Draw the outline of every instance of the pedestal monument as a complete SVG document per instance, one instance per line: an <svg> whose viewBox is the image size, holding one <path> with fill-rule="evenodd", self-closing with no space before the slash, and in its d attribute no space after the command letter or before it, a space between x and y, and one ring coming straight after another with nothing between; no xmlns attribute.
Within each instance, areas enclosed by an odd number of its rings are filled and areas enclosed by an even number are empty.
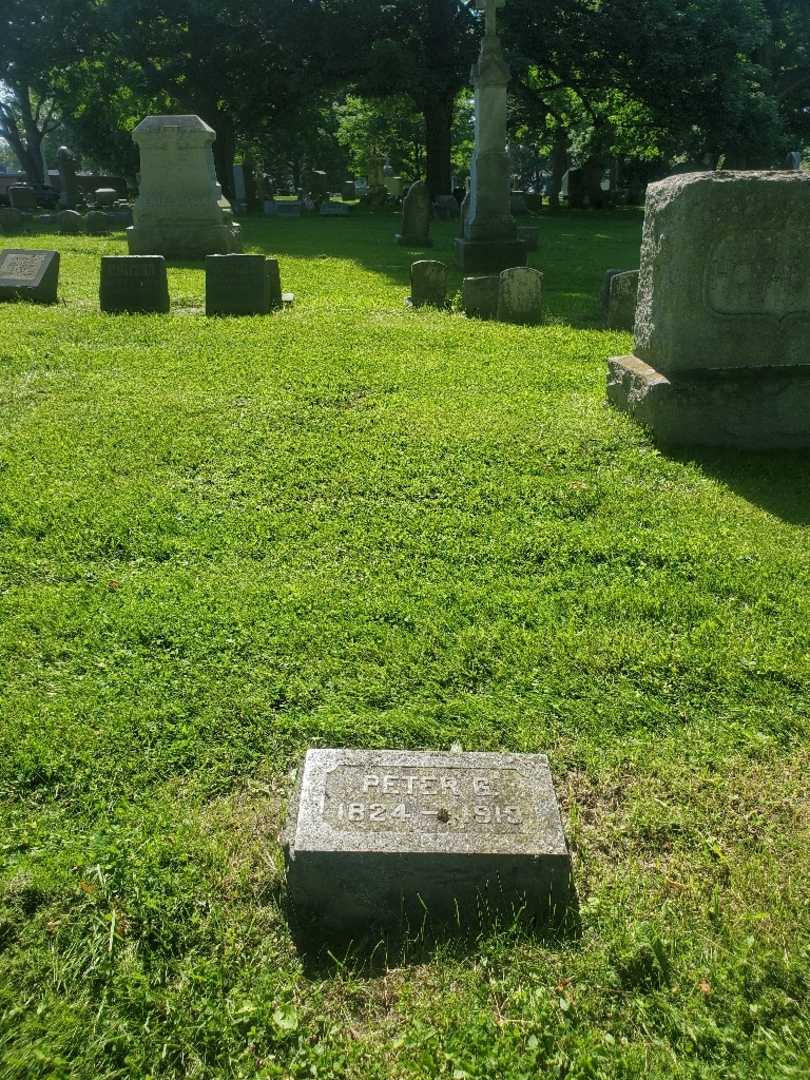
<svg viewBox="0 0 810 1080"><path fill-rule="evenodd" d="M240 226L234 223L230 205L224 197L216 178L212 148L217 135L200 117L193 115L177 116L148 116L134 129L133 139L139 147L141 160L139 195L133 207L134 225L127 230L130 255L162 255L169 258L201 259L210 254L227 254L241 251Z"/></svg>
<svg viewBox="0 0 810 1080"><path fill-rule="evenodd" d="M736 447L747 450L810 448L810 265L806 256L810 231L810 175L783 171L719 171L676 175L648 186L635 314L634 354L609 359L608 399L650 430L662 444Z"/></svg>
<svg viewBox="0 0 810 1080"><path fill-rule="evenodd" d="M456 253L459 264L465 274L493 274L512 267L526 265L527 245L517 238L517 228L511 212L511 169L506 147L506 90L509 80L509 73L496 27L496 11L505 5L506 0L477 0L478 9L486 12L485 34L478 61L473 67L472 78L475 88L475 146L472 159L469 203L462 237L456 241Z"/></svg>

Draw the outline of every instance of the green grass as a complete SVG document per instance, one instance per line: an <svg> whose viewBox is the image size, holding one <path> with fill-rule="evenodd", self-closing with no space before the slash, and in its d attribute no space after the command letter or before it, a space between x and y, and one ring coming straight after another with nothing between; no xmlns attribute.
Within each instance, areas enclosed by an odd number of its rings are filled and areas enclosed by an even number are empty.
<svg viewBox="0 0 810 1080"><path fill-rule="evenodd" d="M270 318L206 320L200 267L171 267L172 316L111 318L97 313L98 256L124 251L123 238L29 237L5 242L62 251L62 304L0 306L0 1073L2 1080L144 1077L561 1078L804 1078L810 1070L810 751L810 458L802 454L660 453L646 434L605 405L605 357L629 351L630 335L599 330L596 296L605 268L637 265L641 218L631 213L543 215L536 264L546 272L547 326L511 327L404 309L409 253L393 244L396 217L245 222L247 248L277 254L296 307ZM278 836L291 769L307 746L448 747L456 740L471 748L548 752L574 852L582 931L555 941L506 927L467 941L414 939L392 947L382 971L357 958L299 955L287 922ZM430 257L451 258L452 227L439 225Z"/></svg>

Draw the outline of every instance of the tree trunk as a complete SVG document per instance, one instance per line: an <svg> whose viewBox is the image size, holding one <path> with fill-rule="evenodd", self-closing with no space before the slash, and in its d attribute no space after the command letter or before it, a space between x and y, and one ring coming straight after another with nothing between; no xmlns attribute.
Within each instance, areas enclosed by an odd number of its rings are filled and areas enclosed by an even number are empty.
<svg viewBox="0 0 810 1080"><path fill-rule="evenodd" d="M210 118L203 115L204 119L213 127L216 133L216 139L213 149L217 178L222 188L223 195L232 203L234 199L234 192L233 169L235 154L235 138L233 122L228 115L217 110L210 114Z"/></svg>
<svg viewBox="0 0 810 1080"><path fill-rule="evenodd" d="M42 148L43 135L38 128L31 105L29 88L25 86L13 86L12 90L22 126L22 132L14 115L6 107L2 111L2 133L11 147L29 183L41 184L45 182Z"/></svg>
<svg viewBox="0 0 810 1080"><path fill-rule="evenodd" d="M559 208L559 200L562 183L568 164L568 132L560 131L555 137L551 156L552 172L549 195L549 203L552 208Z"/></svg>
<svg viewBox="0 0 810 1080"><path fill-rule="evenodd" d="M426 128L426 143L427 157L426 161L427 183L432 200L438 196L451 193L451 132L453 113L454 97L442 99L437 98L423 104L423 112Z"/></svg>
<svg viewBox="0 0 810 1080"><path fill-rule="evenodd" d="M247 211L253 212L260 208L261 204L257 172L255 162L251 154L245 153L243 156L243 165L245 184Z"/></svg>

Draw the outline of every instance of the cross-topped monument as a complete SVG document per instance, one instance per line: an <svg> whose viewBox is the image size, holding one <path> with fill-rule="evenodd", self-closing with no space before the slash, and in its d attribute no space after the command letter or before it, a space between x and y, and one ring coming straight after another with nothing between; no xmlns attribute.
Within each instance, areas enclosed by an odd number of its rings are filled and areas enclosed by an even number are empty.
<svg viewBox="0 0 810 1080"><path fill-rule="evenodd" d="M469 205L463 236L456 243L457 258L465 275L492 274L511 267L527 265L526 242L517 239L517 231L510 207L511 167L506 145L507 86L509 81L509 71L497 32L497 12L505 6L506 0L476 0L477 10L485 13L485 32L478 61L473 67L472 78L475 88L475 147L471 164Z"/></svg>
<svg viewBox="0 0 810 1080"><path fill-rule="evenodd" d="M485 21L485 31L487 37L497 36L497 11L503 8L506 4L506 0L476 0L477 8L480 11L485 12L486 16Z"/></svg>
<svg viewBox="0 0 810 1080"><path fill-rule="evenodd" d="M475 5L478 11L486 12L486 20L485 25L487 38L494 38L498 32L497 20L499 11L507 5L507 0L475 0Z"/></svg>

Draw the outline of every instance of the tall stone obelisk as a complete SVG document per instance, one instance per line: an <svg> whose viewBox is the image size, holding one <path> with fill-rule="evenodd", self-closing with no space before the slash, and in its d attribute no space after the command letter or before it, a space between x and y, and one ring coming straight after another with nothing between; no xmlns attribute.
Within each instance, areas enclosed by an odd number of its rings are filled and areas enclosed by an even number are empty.
<svg viewBox="0 0 810 1080"><path fill-rule="evenodd" d="M478 9L486 13L485 32L478 61L472 68L472 80L475 87L475 145L471 166L470 200L463 236L456 241L457 260L465 274L491 274L512 267L525 265L527 260L526 242L517 239L517 229L510 210L511 170L506 145L506 90L510 76L496 28L496 11L505 5L506 0L477 0Z"/></svg>

